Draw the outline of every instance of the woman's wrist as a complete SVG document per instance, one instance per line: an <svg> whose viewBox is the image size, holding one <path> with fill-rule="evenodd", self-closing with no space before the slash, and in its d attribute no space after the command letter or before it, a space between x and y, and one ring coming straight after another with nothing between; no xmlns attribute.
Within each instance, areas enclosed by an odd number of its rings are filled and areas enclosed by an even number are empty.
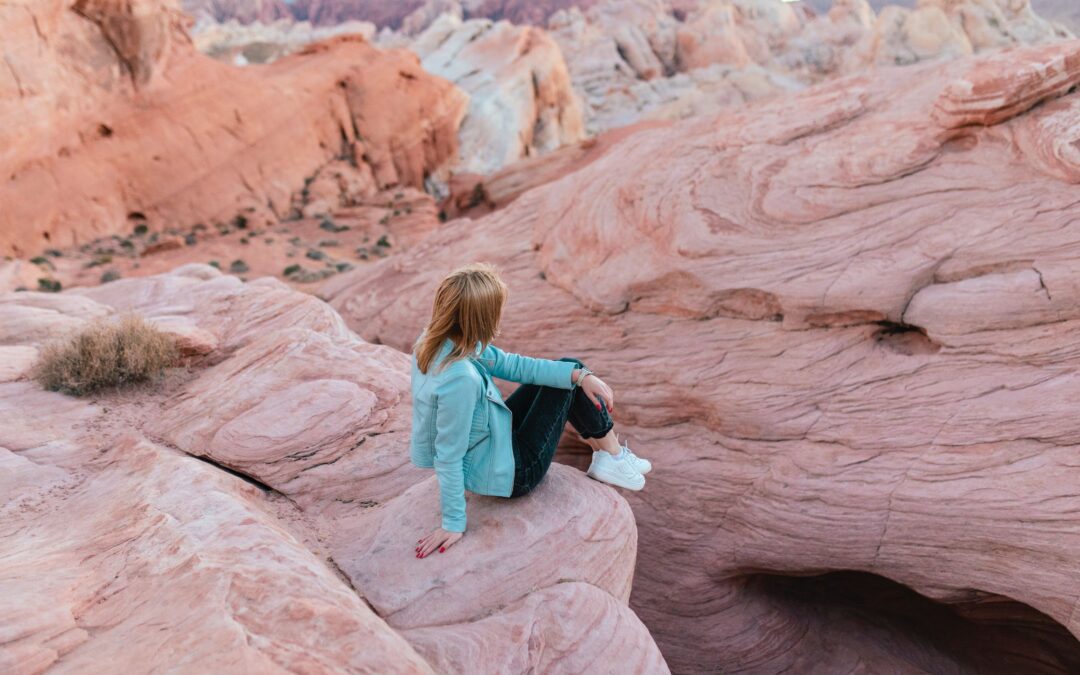
<svg viewBox="0 0 1080 675"><path fill-rule="evenodd" d="M583 367L572 371L572 384L575 386L581 386L585 377L593 373L588 369Z"/></svg>

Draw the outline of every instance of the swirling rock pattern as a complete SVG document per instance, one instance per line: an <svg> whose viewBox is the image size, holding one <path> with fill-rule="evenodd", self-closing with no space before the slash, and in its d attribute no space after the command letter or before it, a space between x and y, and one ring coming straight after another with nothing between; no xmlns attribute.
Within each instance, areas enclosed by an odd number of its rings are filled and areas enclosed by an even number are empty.
<svg viewBox="0 0 1080 675"><path fill-rule="evenodd" d="M4 468L1 534L6 550L0 566L0 585L8 599L0 613L5 629L0 639L0 665L6 673L82 672L120 667L133 672L155 671L368 672L431 673L427 663L265 509L261 491L212 467L131 436L102 447L102 437L54 428L39 444L5 425L0 435L0 463ZM36 393L24 383L0 384L0 405L6 413L38 416L44 405L65 409L61 414L100 419L102 410L81 402L74 406L60 395Z"/></svg>
<svg viewBox="0 0 1080 675"><path fill-rule="evenodd" d="M0 293L0 533L0 589L9 600L0 610L0 670L6 673L79 672L121 667L129 672L325 672L460 673L538 670L570 674L599 667L619 672L667 673L665 661L640 619L628 608L637 538L633 514L618 493L567 467L557 467L539 490L520 500L470 497L470 517L477 529L445 554L419 561L411 546L438 523L438 488L434 476L407 463L408 357L395 349L363 342L327 304L266 277L246 284L207 265L188 265L167 274L58 293ZM80 400L43 391L27 378L41 343L97 319L131 311L201 347L188 367L148 386Z"/></svg>
<svg viewBox="0 0 1080 675"><path fill-rule="evenodd" d="M330 281L323 293L363 337L406 349L427 317L429 293L446 270L473 259L500 264L512 290L500 340L506 348L549 357L577 355L615 386L623 437L657 464L644 491L627 496L640 526L639 562L631 601L676 671L869 670L963 671L1013 639L1031 646L1032 634L991 638L986 646L934 646L895 624L878 639L849 637L865 614L808 615L805 603L747 579L760 572L801 576L851 569L890 578L975 620L1015 626L1059 623L1064 640L1011 650L1014 670L1075 670L1080 623L1074 579L1080 571L1075 428L1071 403L1080 393L1073 329L1078 313L1076 156L1074 150L1080 47L1075 42L856 76L734 114L638 132L578 172L530 192L485 219L454 221L404 256Z"/></svg>
<svg viewBox="0 0 1080 675"><path fill-rule="evenodd" d="M582 112L559 47L542 29L482 19L464 22L447 14L406 45L421 57L421 63L426 71L450 80L470 96L469 112L461 128L461 170L481 173L490 173L522 158L542 154L582 139L584 135Z"/></svg>

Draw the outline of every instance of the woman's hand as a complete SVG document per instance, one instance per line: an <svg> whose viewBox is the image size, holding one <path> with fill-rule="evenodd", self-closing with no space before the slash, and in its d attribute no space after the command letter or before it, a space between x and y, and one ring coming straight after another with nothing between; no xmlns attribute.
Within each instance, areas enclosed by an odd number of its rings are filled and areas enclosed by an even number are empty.
<svg viewBox="0 0 1080 675"><path fill-rule="evenodd" d="M416 549L417 558L422 558L438 549L441 553L462 538L464 533L447 531L441 528L437 528L434 532L419 540Z"/></svg>
<svg viewBox="0 0 1080 675"><path fill-rule="evenodd" d="M584 392L593 403L600 407L600 399L605 404L609 412L613 412L614 408L613 393L610 387L594 374L590 373L585 378L580 386Z"/></svg>

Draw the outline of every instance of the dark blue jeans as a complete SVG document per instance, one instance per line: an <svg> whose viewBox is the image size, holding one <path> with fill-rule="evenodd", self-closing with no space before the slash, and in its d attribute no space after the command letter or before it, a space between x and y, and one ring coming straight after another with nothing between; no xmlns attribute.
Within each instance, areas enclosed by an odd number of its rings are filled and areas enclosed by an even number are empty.
<svg viewBox="0 0 1080 675"><path fill-rule="evenodd" d="M613 428L613 422L604 404L598 409L579 387L569 390L530 384L522 385L505 401L512 413L512 443L515 462L515 477L511 498L528 493L540 483L551 464L567 420L583 438L602 438ZM578 359L564 358L560 360L583 365Z"/></svg>

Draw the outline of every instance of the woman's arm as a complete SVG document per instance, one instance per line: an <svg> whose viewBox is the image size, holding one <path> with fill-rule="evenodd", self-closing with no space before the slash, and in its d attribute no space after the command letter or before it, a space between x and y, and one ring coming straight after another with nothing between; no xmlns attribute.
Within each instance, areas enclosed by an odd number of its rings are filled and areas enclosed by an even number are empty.
<svg viewBox="0 0 1080 675"><path fill-rule="evenodd" d="M434 468L439 482L442 516L442 528L449 532L464 532L466 528L466 502L464 492L463 458L467 450L471 422L477 399L474 380L464 373L455 376L440 384L435 391L434 410L436 430L434 446Z"/></svg>
<svg viewBox="0 0 1080 675"><path fill-rule="evenodd" d="M505 352L491 344L481 353L480 358L494 377L508 381L567 389L573 388L574 384L571 377L578 364L568 361L556 361L536 358Z"/></svg>

